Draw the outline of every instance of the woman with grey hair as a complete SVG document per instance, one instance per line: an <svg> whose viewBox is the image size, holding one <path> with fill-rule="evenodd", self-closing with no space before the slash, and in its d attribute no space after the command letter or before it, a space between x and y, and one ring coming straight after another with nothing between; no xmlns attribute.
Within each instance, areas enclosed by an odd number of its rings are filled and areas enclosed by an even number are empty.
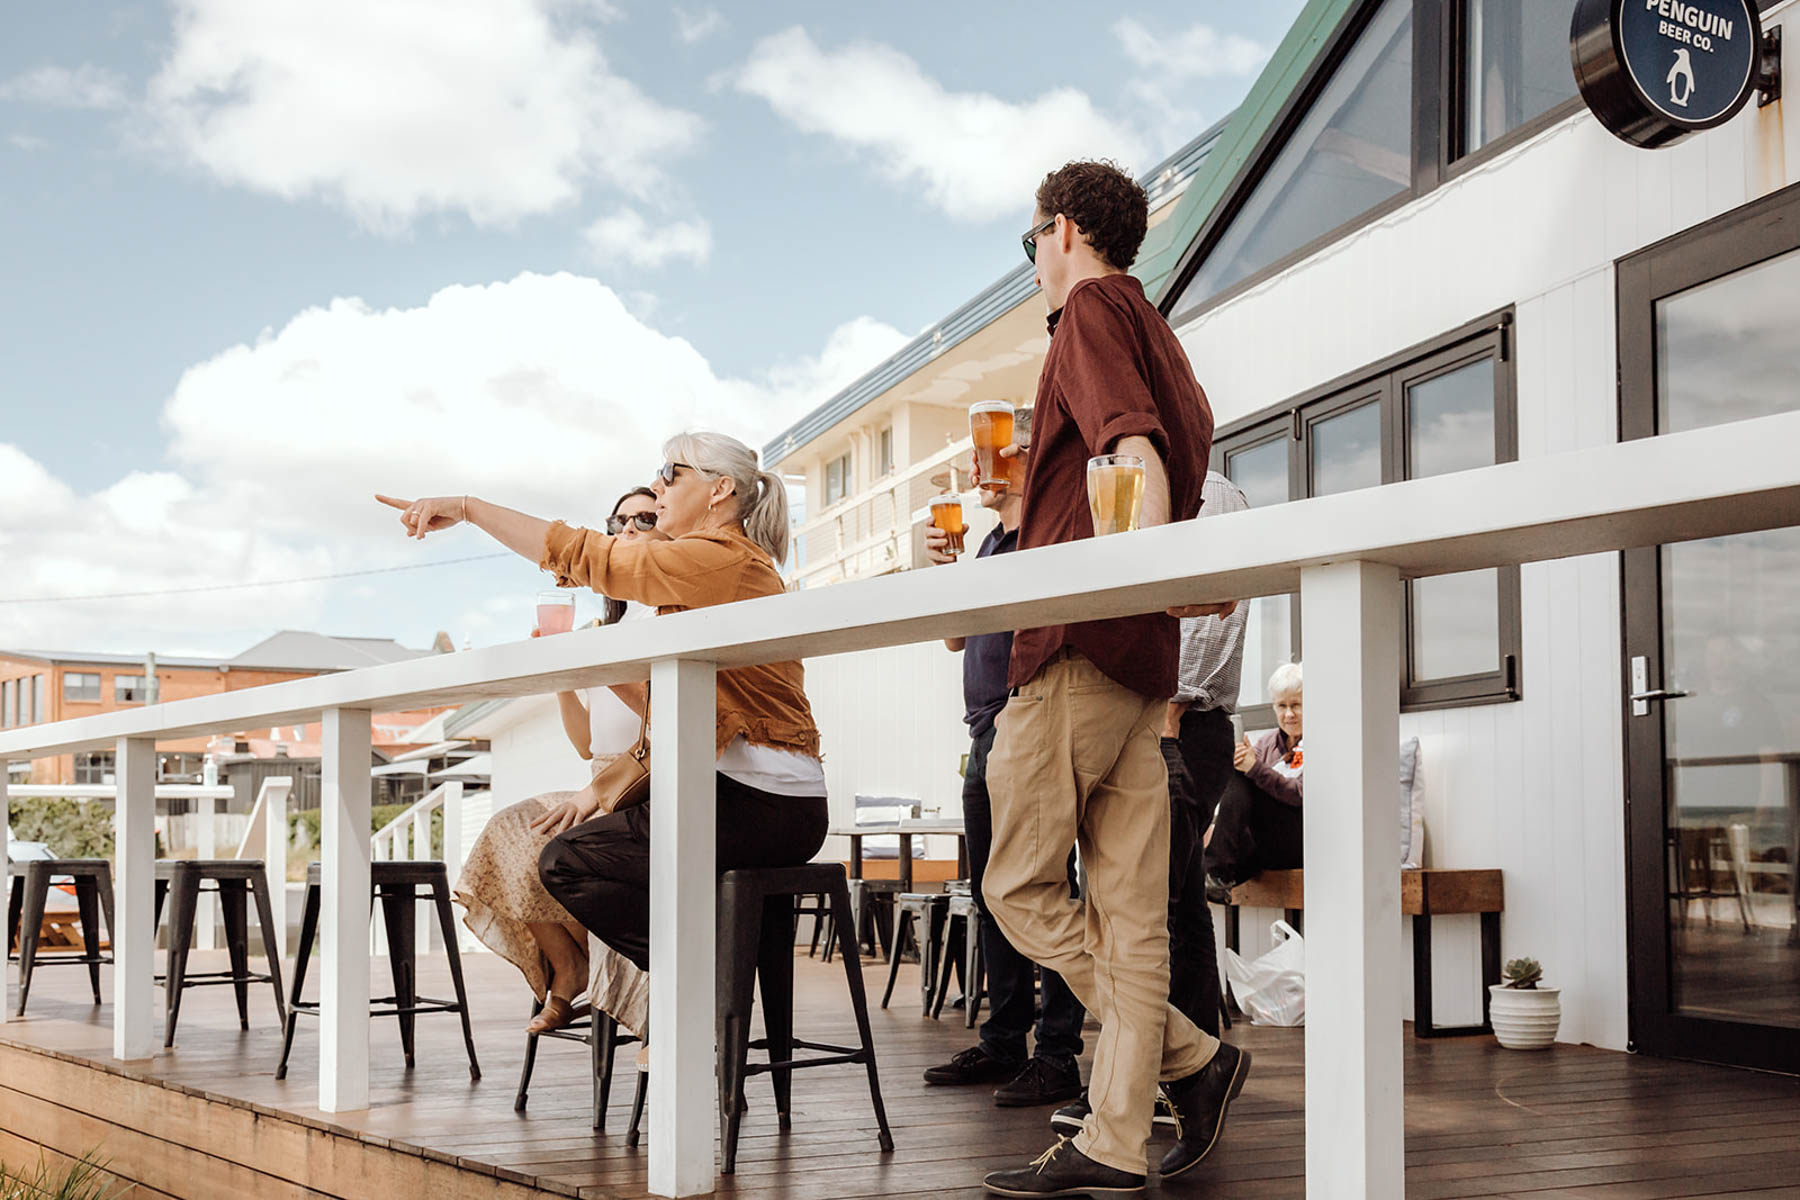
<svg viewBox="0 0 1800 1200"><path fill-rule="evenodd" d="M467 521L508 547L553 572L562 586L579 586L667 613L777 594L785 589L777 566L787 557L788 509L784 481L759 467L753 450L726 434L701 432L678 435L664 444L665 460L654 481L656 527L670 540L634 540L539 519L472 496L442 496L410 501L378 498L399 510L408 535L420 537ZM808 863L822 846L828 821L818 733L806 695L801 662L793 661L718 670L716 870L792 866ZM590 787L549 808L534 828L552 835L537 863L544 888L589 931L641 969L649 969L649 813L646 805L608 814L599 813L601 798Z"/></svg>
<svg viewBox="0 0 1800 1200"><path fill-rule="evenodd" d="M1291 869L1303 866L1303 772L1302 667L1295 662L1278 667L1267 683L1278 726L1253 743L1246 735L1233 754L1236 772L1224 791L1205 851L1209 896L1223 903L1232 887L1268 869Z"/></svg>

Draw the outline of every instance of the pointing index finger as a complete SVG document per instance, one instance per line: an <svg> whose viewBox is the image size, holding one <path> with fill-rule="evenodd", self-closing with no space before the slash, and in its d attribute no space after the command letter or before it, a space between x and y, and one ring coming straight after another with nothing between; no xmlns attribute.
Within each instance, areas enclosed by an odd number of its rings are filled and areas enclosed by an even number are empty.
<svg viewBox="0 0 1800 1200"><path fill-rule="evenodd" d="M375 498L379 502L393 508L397 509L404 510L410 507L412 502L395 498L380 494L376 494Z"/></svg>

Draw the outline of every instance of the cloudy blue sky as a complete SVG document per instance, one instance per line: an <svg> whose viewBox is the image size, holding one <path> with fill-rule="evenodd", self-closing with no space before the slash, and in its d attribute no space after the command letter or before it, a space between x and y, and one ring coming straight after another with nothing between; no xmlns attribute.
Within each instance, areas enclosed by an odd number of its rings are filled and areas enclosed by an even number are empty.
<svg viewBox="0 0 1800 1200"><path fill-rule="evenodd" d="M15 0L0 22L0 646L230 653L282 626L427 642L437 628L482 645L522 635L539 575L526 563L492 562L246 591L55 603L20 600L285 579L471 556L493 548L465 530L410 544L368 499L371 490L473 492L548 514L591 521L656 462L660 439L684 425L721 426L757 445L1014 265L1035 179L1070 156L1108 156L1143 170L1231 110L1300 6L1298 0L1000 4L648 4L622 0L175 0L168 4Z"/></svg>

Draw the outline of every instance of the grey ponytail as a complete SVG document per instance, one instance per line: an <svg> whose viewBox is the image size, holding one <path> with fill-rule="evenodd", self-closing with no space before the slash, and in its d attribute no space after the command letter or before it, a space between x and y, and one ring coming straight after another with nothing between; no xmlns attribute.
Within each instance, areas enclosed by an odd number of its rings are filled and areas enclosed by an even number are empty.
<svg viewBox="0 0 1800 1200"><path fill-rule="evenodd" d="M760 470L756 453L737 439L718 432L692 432L677 435L664 444L664 455L671 462L684 462L708 478L730 477L739 503L738 515L748 538L769 553L778 568L785 565L789 540L789 512L785 482L775 473Z"/></svg>

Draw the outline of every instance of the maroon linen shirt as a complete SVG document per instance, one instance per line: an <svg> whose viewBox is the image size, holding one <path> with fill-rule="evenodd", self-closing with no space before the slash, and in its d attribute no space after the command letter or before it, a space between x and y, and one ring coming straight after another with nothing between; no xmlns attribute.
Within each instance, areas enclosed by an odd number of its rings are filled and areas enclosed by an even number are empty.
<svg viewBox="0 0 1800 1200"><path fill-rule="evenodd" d="M1135 277L1121 273L1077 282L1061 310L1048 318L1052 336L1035 399L1032 441L1024 484L1019 550L1094 537L1086 487L1087 459L1112 452L1123 437L1146 436L1162 456L1169 480L1172 520L1187 520L1198 515L1213 433L1211 409L1180 344ZM1026 684L1064 646L1080 652L1110 678L1152 700L1174 695L1179 654L1179 620L1160 613L1018 631L1014 640L1008 686Z"/></svg>

